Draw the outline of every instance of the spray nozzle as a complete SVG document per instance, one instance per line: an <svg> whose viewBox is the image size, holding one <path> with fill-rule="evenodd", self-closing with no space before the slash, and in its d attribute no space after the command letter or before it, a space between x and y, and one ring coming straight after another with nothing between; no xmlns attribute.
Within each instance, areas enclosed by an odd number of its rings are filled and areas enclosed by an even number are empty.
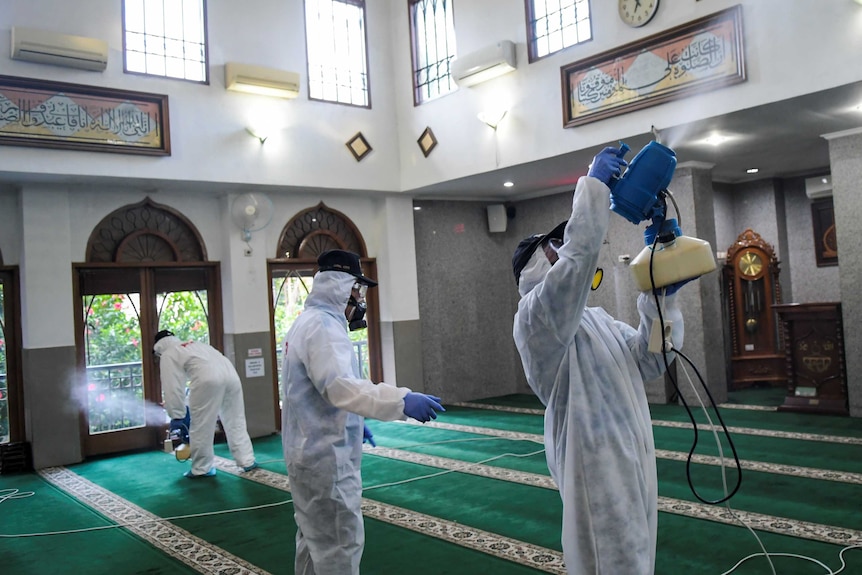
<svg viewBox="0 0 862 575"><path fill-rule="evenodd" d="M620 142L620 152L618 153L618 157L622 158L630 151L630 147L625 143L624 142Z"/></svg>
<svg viewBox="0 0 862 575"><path fill-rule="evenodd" d="M647 219L664 218L665 208L663 201L663 193L669 185L676 167L676 156L673 150L655 141L650 141L635 157L629 164L628 168L619 179L611 183L611 209L635 224ZM628 151L628 146L621 144L621 150Z"/></svg>

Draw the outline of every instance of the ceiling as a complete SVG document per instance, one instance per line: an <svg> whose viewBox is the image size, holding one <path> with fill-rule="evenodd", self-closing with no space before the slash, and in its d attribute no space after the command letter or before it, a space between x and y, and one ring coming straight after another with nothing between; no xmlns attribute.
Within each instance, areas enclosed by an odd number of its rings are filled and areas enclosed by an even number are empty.
<svg viewBox="0 0 862 575"><path fill-rule="evenodd" d="M768 178L819 175L829 170L828 142L821 135L862 127L862 81L832 89L785 100L687 124L661 129L660 142L674 149L679 162L701 162L713 164L713 181L732 184ZM460 199L517 200L570 190L579 176L583 175L597 150L593 147L538 161L439 183L409 191L419 199ZM620 136L636 152L654 138L651 133ZM704 139L715 132L729 138L719 146L705 143ZM503 188L502 183L507 180L516 183L512 188ZM746 173L749 168L759 168L756 174ZM631 160L635 156L631 151L627 159Z"/></svg>

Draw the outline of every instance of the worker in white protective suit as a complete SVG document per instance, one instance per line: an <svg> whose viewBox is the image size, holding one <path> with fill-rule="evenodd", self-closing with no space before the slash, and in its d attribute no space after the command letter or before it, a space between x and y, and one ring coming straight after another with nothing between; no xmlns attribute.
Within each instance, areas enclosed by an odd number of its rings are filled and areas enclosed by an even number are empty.
<svg viewBox="0 0 862 575"><path fill-rule="evenodd" d="M296 575L358 575L365 539L361 509L362 485L360 469L363 440L374 446L373 436L364 422L365 417L381 420L401 420L411 417L423 422L436 418L439 411L444 411L439 398L384 383L376 384L360 375L358 360L347 331L365 327L365 291L378 283L363 275L358 255L342 250L331 250L320 255L316 274L304 308L286 335L282 373L283 387L282 431L284 455L289 476L297 526L295 570Z"/></svg>
<svg viewBox="0 0 862 575"><path fill-rule="evenodd" d="M247 472L257 467L251 441L247 431L242 388L240 379L232 363L216 349L205 343L193 341L183 342L168 330L161 330L155 337L154 352L160 363L160 375L165 407L173 427L178 426L186 415L186 382L188 382L188 405L190 416L190 455L193 467L184 474L190 478L211 477L215 475L213 442L217 421L220 417L231 454L238 466Z"/></svg>
<svg viewBox="0 0 862 575"><path fill-rule="evenodd" d="M562 543L566 568L570 575L651 575L654 571L657 528L657 478L654 443L644 382L660 376L666 370L663 356L647 351L650 328L658 316L653 294L639 293L637 305L641 320L638 329L617 321L601 308L585 307L597 270L599 252L609 225L609 183L626 164L615 148L607 148L595 157L586 177L580 177L574 193L571 217L548 234L539 234L523 240L514 254L513 266L521 297L514 320L513 334L528 383L545 406L544 436L547 462L563 502ZM672 342L678 350L683 342L682 316L672 296L666 297L662 311L665 320L672 322Z"/></svg>

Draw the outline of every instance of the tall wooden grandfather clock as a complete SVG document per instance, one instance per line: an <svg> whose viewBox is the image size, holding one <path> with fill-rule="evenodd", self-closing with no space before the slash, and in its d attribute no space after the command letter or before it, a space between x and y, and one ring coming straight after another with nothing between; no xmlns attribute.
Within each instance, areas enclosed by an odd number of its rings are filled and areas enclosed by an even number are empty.
<svg viewBox="0 0 862 575"><path fill-rule="evenodd" d="M773 306L781 303L780 285L778 281L779 265L772 246L753 230L747 228L736 240L728 250L723 273L724 288L727 295L731 334L731 389L742 389L758 383L767 383L772 386L784 386L786 381L785 356L781 350L777 319Z"/></svg>

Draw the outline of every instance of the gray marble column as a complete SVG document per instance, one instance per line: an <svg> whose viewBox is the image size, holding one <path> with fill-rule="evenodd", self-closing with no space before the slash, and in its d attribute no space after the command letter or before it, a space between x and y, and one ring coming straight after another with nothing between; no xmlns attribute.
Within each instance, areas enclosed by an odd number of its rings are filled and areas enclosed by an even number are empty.
<svg viewBox="0 0 862 575"><path fill-rule="evenodd" d="M682 351L696 365L716 403L724 402L727 398L727 383L726 354L721 344L723 340L720 293L720 276L718 268L679 290L679 303L682 310L685 326L685 341ZM716 236L712 180L712 164L696 162L686 162L678 165L670 186L679 209L680 226L684 235L709 241L714 255L716 249ZM698 402L683 370L683 360L679 359L676 371L677 383L686 401L690 406ZM685 368L702 398L706 401L705 394L691 366L685 364ZM669 205L669 217L672 217L673 208Z"/></svg>
<svg viewBox="0 0 862 575"><path fill-rule="evenodd" d="M862 223L862 202L859 187L862 176L862 128L823 135L828 140L833 188L833 203L839 250L839 278L843 320L846 366L850 415L862 418L862 340L862 332L856 328L860 324L855 321L862 318L862 250L862 236L859 232Z"/></svg>

